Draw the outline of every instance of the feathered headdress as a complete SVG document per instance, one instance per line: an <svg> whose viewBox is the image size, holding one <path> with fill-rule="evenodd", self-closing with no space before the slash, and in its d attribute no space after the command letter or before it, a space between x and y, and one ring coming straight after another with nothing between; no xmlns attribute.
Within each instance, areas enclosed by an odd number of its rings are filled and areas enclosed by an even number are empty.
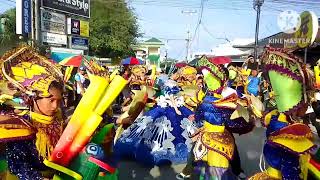
<svg viewBox="0 0 320 180"><path fill-rule="evenodd" d="M276 102L279 112L283 112L289 114L296 112L306 105L308 101L308 97L307 92L313 85L312 83L314 78L310 73L311 72L303 62L300 58L283 49L267 48L262 57L264 65L265 63L264 70L268 74L275 97Z"/></svg>

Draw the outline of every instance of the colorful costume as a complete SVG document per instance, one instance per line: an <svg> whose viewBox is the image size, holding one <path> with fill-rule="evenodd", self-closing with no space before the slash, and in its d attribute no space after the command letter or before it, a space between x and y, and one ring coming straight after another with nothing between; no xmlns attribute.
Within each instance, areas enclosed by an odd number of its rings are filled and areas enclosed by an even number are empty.
<svg viewBox="0 0 320 180"><path fill-rule="evenodd" d="M115 172L116 172L113 166L110 170L110 166L106 161L109 156L104 156L101 147L97 144L88 144L91 137L97 129L99 125L103 120L102 116L119 94L127 83L127 81L120 76L115 76L110 83L107 78L98 76L93 74L89 74L90 81L90 85L75 110L69 122L51 155L49 159L45 160L45 164L50 167L57 170L71 178L78 179L112 179L116 178ZM109 172L110 176L105 176L105 171ZM56 174L54 178L60 178L59 174ZM93 168L85 168L88 164ZM93 149L99 150L96 153ZM91 162L92 163L86 162L86 159ZM105 153L107 149L103 149ZM101 167L103 170L99 171ZM79 166L78 162L81 162Z"/></svg>
<svg viewBox="0 0 320 180"><path fill-rule="evenodd" d="M193 113L190 110L184 106L184 98L178 94L180 90L175 82L169 79L162 88L163 94L157 100L157 104L134 122L127 130L125 130L115 145L115 151L120 156L130 156L143 163L151 165L160 165L167 162L178 163L183 163L187 161L188 152L191 150L191 140L188 136L195 131L196 127L187 117Z"/></svg>
<svg viewBox="0 0 320 180"><path fill-rule="evenodd" d="M179 83L180 88L181 88L184 93L185 105L187 107L191 110L194 111L200 102L199 100L203 98L204 94L202 90L199 87L198 80L200 76L197 73L197 69L193 67L187 65L178 70L177 75L177 80Z"/></svg>
<svg viewBox="0 0 320 180"><path fill-rule="evenodd" d="M141 89L140 86L145 85L146 85L147 81L146 76L147 70L145 66L141 65L136 65L131 68L131 74L132 72L130 84L129 86L131 90L139 90Z"/></svg>
<svg viewBox="0 0 320 180"><path fill-rule="evenodd" d="M307 73L308 71L299 58L281 49L276 49L268 48L263 55L263 59L265 66L265 70L269 77L272 88L275 94L277 109L270 112L266 115L263 122L267 129L266 135L267 139L263 149L264 156L269 166L267 170L252 177L251 180L270 179L276 179L293 180L306 179L306 175L307 171L306 164L309 158L308 154L314 146L312 139L312 133L307 125L301 124L299 118L305 114L308 101L307 91L311 84L308 81L313 78Z"/></svg>
<svg viewBox="0 0 320 180"><path fill-rule="evenodd" d="M70 173L62 173L60 176L56 175L55 178L59 178L65 180L69 180L78 179L91 180L117 180L118 171L116 169L116 163L113 157L112 146L113 142L114 128L114 124L108 124L101 129L92 139L91 142L86 145L75 159L71 162L69 171L64 171ZM45 164L54 168L56 167L54 164L48 161L45 161Z"/></svg>
<svg viewBox="0 0 320 180"><path fill-rule="evenodd" d="M241 134L251 131L252 126L245 121L242 117L238 117L233 120L230 120L232 114L236 109L238 99L236 93L230 94L226 94L224 97L220 94L224 88L227 78L221 66L216 65L209 61L206 57L202 57L198 62L198 66L202 71L207 89L206 95L197 110L195 116L196 120L203 120L204 124L202 129L197 136L196 143L193 150L195 161L195 171L194 178L215 179L234 179L236 178L232 173L229 167L229 161L233 158L235 144L234 139L231 133L233 132Z"/></svg>
<svg viewBox="0 0 320 180"><path fill-rule="evenodd" d="M61 111L58 111L55 116L51 117L36 113L32 111L33 105L33 101L39 98L45 98L51 96L49 92L49 86L53 81L62 82L62 74L58 68L44 57L39 55L29 47L21 47L5 54L1 59L1 66L2 86L0 90L2 95L9 94L6 99L2 99L2 102L6 108L1 110L0 114L4 119L0 124L0 142L6 142L6 158L8 162L8 167L11 173L15 175L20 179L31 179L35 180L44 178L41 172L47 169L41 161L49 156L61 135L63 130L63 122Z"/></svg>

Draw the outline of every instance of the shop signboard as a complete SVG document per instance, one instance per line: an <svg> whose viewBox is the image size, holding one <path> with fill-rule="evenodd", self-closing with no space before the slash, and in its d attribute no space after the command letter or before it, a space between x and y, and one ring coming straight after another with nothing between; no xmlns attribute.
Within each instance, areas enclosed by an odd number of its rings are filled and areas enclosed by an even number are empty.
<svg viewBox="0 0 320 180"><path fill-rule="evenodd" d="M42 35L42 42L45 44L50 44L63 45L67 45L67 37L66 35L58 34L51 33L47 32L43 32Z"/></svg>
<svg viewBox="0 0 320 180"><path fill-rule="evenodd" d="M80 21L80 36L87 37L89 37L89 22L87 21Z"/></svg>
<svg viewBox="0 0 320 180"><path fill-rule="evenodd" d="M67 21L68 27L68 34L72 35L76 35L84 37L89 37L89 22L87 21L79 20L70 18L69 17Z"/></svg>
<svg viewBox="0 0 320 180"><path fill-rule="evenodd" d="M65 34L65 24L62 24L49 21L42 21L41 24L41 30L47 32L61 34Z"/></svg>
<svg viewBox="0 0 320 180"><path fill-rule="evenodd" d="M87 18L90 18L90 0L42 0L42 7L43 7L55 10L80 16Z"/></svg>
<svg viewBox="0 0 320 180"><path fill-rule="evenodd" d="M86 38L76 37L72 36L74 37L71 37L70 43L70 47L73 49L75 49L88 50L89 42L90 41Z"/></svg>
<svg viewBox="0 0 320 180"><path fill-rule="evenodd" d="M16 34L26 34L31 33L31 28L32 24L31 19L31 0L16 0Z"/></svg>
<svg viewBox="0 0 320 180"><path fill-rule="evenodd" d="M41 12L41 20L45 21L56 22L54 23L65 24L66 22L66 16L63 14L53 12L48 10L42 9Z"/></svg>
<svg viewBox="0 0 320 180"><path fill-rule="evenodd" d="M66 17L65 15L42 9L41 12L41 30L47 32L61 34L66 34Z"/></svg>

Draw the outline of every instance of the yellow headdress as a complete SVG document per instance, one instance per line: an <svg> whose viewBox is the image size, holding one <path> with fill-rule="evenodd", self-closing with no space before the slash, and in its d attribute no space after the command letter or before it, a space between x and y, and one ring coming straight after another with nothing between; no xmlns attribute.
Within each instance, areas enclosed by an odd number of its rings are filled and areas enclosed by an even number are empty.
<svg viewBox="0 0 320 180"><path fill-rule="evenodd" d="M44 97L50 96L49 92L48 92L51 82L55 81L62 82L63 75L58 67L56 66L46 58L36 53L30 46L24 46L10 51L3 56L0 60L1 73L4 79L8 81L21 91L29 96Z"/></svg>
<svg viewBox="0 0 320 180"><path fill-rule="evenodd" d="M143 73L146 73L147 71L146 67L142 65L136 65L131 68L131 72L134 74L141 73L139 72Z"/></svg>
<svg viewBox="0 0 320 180"><path fill-rule="evenodd" d="M105 76L106 69L98 64L92 57L90 60L89 60L84 57L84 64L89 72L94 75L101 76L105 77L103 76Z"/></svg>
<svg viewBox="0 0 320 180"><path fill-rule="evenodd" d="M182 68L181 67L180 73L181 71L181 75L196 75L197 73L197 72L196 68L190 66L186 66Z"/></svg>
<svg viewBox="0 0 320 180"><path fill-rule="evenodd" d="M11 84L24 95L20 97L25 97L25 95L29 97L50 97L49 86L53 81L62 82L63 75L57 66L44 57L36 53L31 47L24 46L13 50L7 53L0 59L1 75L3 79L3 83ZM39 153L44 159L48 155L53 148L59 138L62 131L62 125L63 123L61 113L57 113L57 115L53 117L38 114L34 112L30 112L30 119L32 119L32 123L31 123L20 116L26 115L27 111L23 111L25 113L16 115L12 114L8 114L9 120L5 123L0 124L0 141L8 141L18 139L22 139L32 137L35 133L36 137L35 145ZM17 118L19 121L18 126L16 121L12 121Z"/></svg>

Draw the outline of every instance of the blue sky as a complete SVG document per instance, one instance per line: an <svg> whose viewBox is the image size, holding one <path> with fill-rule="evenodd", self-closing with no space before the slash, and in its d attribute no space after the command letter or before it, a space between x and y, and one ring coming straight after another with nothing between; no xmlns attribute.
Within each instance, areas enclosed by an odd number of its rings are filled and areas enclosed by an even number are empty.
<svg viewBox="0 0 320 180"><path fill-rule="evenodd" d="M186 53L186 46L187 30L189 26L192 37L192 52L200 51L205 52L220 44L228 42L222 38L232 39L239 38L254 38L255 28L256 12L253 8L253 0L204 0L204 6L202 18L202 25L198 29L196 35L194 35L196 25L200 15L200 8L201 0L127 0L129 6L133 9L139 20L140 30L146 38L153 37L157 37L166 43L166 39L180 39L178 40L168 40L168 53L170 58L183 59ZM262 38L271 35L280 31L277 24L277 18L281 11L288 10L294 10L300 13L305 10L309 10L313 11L320 17L320 0L265 0L262 9L261 16L260 33L259 37ZM14 0L0 0L0 13L15 5ZM190 16L182 13L183 10L197 10L198 13Z"/></svg>
<svg viewBox="0 0 320 180"><path fill-rule="evenodd" d="M203 14L202 22L205 28L200 26L192 44L192 52L201 51L209 51L214 47L222 43L226 43L226 40L220 39L225 37L231 41L236 38L254 38L255 32L256 12L253 8L253 0L205 0ZM202 0L160 0L156 1L146 0L132 0L130 4L134 8L139 20L141 26L141 30L147 38L152 36L169 39L185 39L187 36L187 28L190 23L193 35L198 21L199 13L190 17L180 12L183 10L196 10L200 12L199 6ZM306 10L311 10L320 16L320 1L314 0L266 0L262 7L261 16L260 33L259 37L262 38L271 35L280 31L277 24L278 15L285 10L294 10L300 13ZM182 40L169 40L169 57L180 59L184 59L186 52L186 42Z"/></svg>

